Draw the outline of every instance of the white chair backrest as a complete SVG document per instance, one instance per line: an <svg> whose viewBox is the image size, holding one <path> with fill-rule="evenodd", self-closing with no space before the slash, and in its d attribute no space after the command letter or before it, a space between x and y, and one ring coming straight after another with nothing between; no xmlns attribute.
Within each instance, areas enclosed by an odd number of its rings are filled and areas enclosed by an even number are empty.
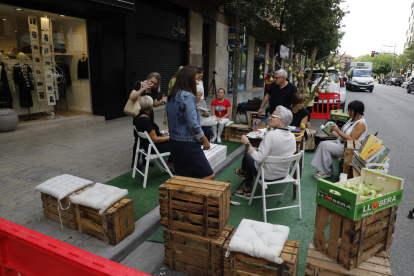
<svg viewBox="0 0 414 276"><path fill-rule="evenodd" d="M148 139L146 135L144 134L147 132L138 132L139 137L141 138Z"/></svg>
<svg viewBox="0 0 414 276"><path fill-rule="evenodd" d="M302 151L297 154L291 156L281 157L268 156L263 162L264 163L275 163L273 164L285 163L300 160L300 159L303 155L303 151Z"/></svg>

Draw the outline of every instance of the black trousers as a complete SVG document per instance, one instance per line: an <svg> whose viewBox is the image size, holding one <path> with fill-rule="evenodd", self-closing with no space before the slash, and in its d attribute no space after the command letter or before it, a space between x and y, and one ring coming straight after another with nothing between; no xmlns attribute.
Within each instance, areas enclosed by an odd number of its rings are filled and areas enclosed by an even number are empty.
<svg viewBox="0 0 414 276"><path fill-rule="evenodd" d="M161 153L170 152L169 140L165 142L161 143L154 143L160 154ZM131 167L133 167L135 159L135 157L137 146L138 136L134 130L134 132L135 140L133 148L133 154ZM167 162L172 162L172 157L170 154ZM151 153L151 154L155 154L155 152L152 148ZM142 143L140 147L142 150ZM140 156L139 154L138 159ZM147 149L148 148L144 149L147 150ZM147 145L146 147L148 147Z"/></svg>
<svg viewBox="0 0 414 276"><path fill-rule="evenodd" d="M205 135L209 142L210 142L212 131L212 130L211 126L203 126L201 127Z"/></svg>
<svg viewBox="0 0 414 276"><path fill-rule="evenodd" d="M245 173L246 176L245 181L245 187L249 189L251 189L253 180L257 175L258 173L254 164L254 160L248 153L247 148L244 153L244 156L242 160L242 168Z"/></svg>

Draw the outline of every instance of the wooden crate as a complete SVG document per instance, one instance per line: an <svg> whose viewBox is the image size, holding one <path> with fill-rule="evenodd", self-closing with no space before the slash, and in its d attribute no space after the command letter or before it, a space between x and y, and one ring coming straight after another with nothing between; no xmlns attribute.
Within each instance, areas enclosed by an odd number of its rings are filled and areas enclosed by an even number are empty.
<svg viewBox="0 0 414 276"><path fill-rule="evenodd" d="M102 216L99 214L99 210L76 204L75 205L75 209L78 222L78 228L79 232L87 234L99 239L110 245L115 245L117 244L129 235L135 230L135 223L134 218L133 203L132 199L122 199L110 207L109 207Z"/></svg>
<svg viewBox="0 0 414 276"><path fill-rule="evenodd" d="M231 184L226 182L222 182L191 178L174 176L159 187L159 199L160 205L161 225L165 226L170 230L175 230L205 237L212 238L219 238L229 219L230 201L230 194Z"/></svg>
<svg viewBox="0 0 414 276"><path fill-rule="evenodd" d="M247 134L252 131L251 130L248 125L235 124L233 124L228 127L229 134L228 132L228 140L231 141L236 142L240 142L242 136Z"/></svg>
<svg viewBox="0 0 414 276"><path fill-rule="evenodd" d="M210 149L208 150L204 150L204 155L205 153L206 158L212 169L216 167L226 159L227 155L227 146L211 143L210 145Z"/></svg>
<svg viewBox="0 0 414 276"><path fill-rule="evenodd" d="M233 123L231 125L224 127L224 129L221 135L221 140L224 141L228 141L229 139L229 134L230 130L229 132L230 127Z"/></svg>
<svg viewBox="0 0 414 276"><path fill-rule="evenodd" d="M41 192L41 196L44 216L49 219L53 220L60 223L58 208L58 201L55 197ZM76 216L75 209L73 204L66 210L60 210L62 224L71 229L78 229L78 222ZM70 196L68 196L61 200L61 208L65 209L69 206ZM75 192L75 194L80 194L86 190L90 187L86 187Z"/></svg>
<svg viewBox="0 0 414 276"><path fill-rule="evenodd" d="M395 226L397 205L356 221L347 218L321 205L317 204L314 235L314 243L315 249L325 254L331 259L349 270L362 265L367 260L384 250L388 250L392 243ZM325 228L328 226L329 220L330 215L329 243L327 243L325 235Z"/></svg>
<svg viewBox="0 0 414 276"><path fill-rule="evenodd" d="M359 149L361 145L361 142L357 140L348 140L344 141L344 158L343 173L349 174L353 158L354 152L354 151Z"/></svg>
<svg viewBox="0 0 414 276"><path fill-rule="evenodd" d="M348 270L344 268L337 263L328 258L327 256L316 250L312 242L309 247L306 263L305 274L307 276L381 276L392 275L389 260L389 251L383 251L370 258L359 267L351 270Z"/></svg>
<svg viewBox="0 0 414 276"><path fill-rule="evenodd" d="M283 276L298 276L299 251L300 241L296 240L292 241L287 240L280 256L284 261L281 265L277 264L264 259L255 258L240 252L230 252L229 257L225 257L232 235L224 245L223 255L224 261L224 275L227 276L246 275L251 276L260 276L264 275L268 276L272 275Z"/></svg>
<svg viewBox="0 0 414 276"><path fill-rule="evenodd" d="M218 239L212 239L172 230L164 229L165 261L167 266L174 270L176 270L188 273L192 275L223 275L223 247L225 243L234 230L234 227L227 225Z"/></svg>

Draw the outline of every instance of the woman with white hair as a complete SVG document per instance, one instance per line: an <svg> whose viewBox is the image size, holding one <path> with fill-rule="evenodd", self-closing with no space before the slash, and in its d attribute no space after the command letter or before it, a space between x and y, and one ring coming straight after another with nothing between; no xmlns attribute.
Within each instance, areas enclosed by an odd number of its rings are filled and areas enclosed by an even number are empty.
<svg viewBox="0 0 414 276"><path fill-rule="evenodd" d="M139 114L134 118L133 123L135 127L138 132L147 132L157 148L160 153L170 152L168 137L162 135L168 134L168 130L161 130L160 132L158 125L150 118L150 114L153 109L153 98L147 95L140 98L139 102L141 107ZM150 142L146 139L141 139L140 147L147 151ZM134 158L135 155L137 144L138 135L136 131L134 131L135 140L134 149ZM168 159L167 166L171 169L173 167L171 154ZM151 154L155 154L155 152L151 152Z"/></svg>
<svg viewBox="0 0 414 276"><path fill-rule="evenodd" d="M242 179L245 179L245 186L243 190L236 191L235 195L249 200L251 196L251 191L253 179L257 175L260 165L268 156L281 157L290 156L294 154L296 150L296 143L295 136L291 133L287 127L292 122L293 116L290 110L282 106L277 106L277 108L269 118L270 121L269 126L274 129L266 134L257 151L250 145L248 138L244 135L242 136L241 141L246 147L246 148L242 162L242 168L235 169L234 173ZM269 163L264 166L266 180L273 181L285 178L288 173L290 163L277 164L273 164Z"/></svg>

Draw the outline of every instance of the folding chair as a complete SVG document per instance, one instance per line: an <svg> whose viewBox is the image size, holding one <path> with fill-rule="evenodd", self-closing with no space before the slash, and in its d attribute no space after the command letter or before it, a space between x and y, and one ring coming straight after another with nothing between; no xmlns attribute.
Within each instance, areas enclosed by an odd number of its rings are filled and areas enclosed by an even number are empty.
<svg viewBox="0 0 414 276"><path fill-rule="evenodd" d="M138 139L136 152L133 170L133 178L135 178L136 171L140 173L144 177L143 188L146 188L146 186L148 175L149 162L153 159L161 172L167 172L172 178L173 175L162 157L166 156L170 156L170 152L160 154L158 150L147 132L138 132L134 125L134 129L138 135ZM139 156L139 152L146 157L145 173L141 172L137 167ZM147 139L149 142L148 150L140 149L140 139ZM154 150L156 154L150 154L152 149ZM158 162L161 161L162 165L163 166Z"/></svg>
<svg viewBox="0 0 414 276"><path fill-rule="evenodd" d="M301 200L300 179L300 175L299 162L303 154L303 150L296 154L291 156L283 157L276 157L268 156L260 165L259 171L255 182L249 202L249 205L251 205L253 198L262 198L263 204L263 210L264 222L267 222L267 212L272 211L291 208L299 207L299 219L302 219L301 208ZM291 206L275 208L267 209L266 202L266 197L281 196L280 201L282 201L287 189L289 183L292 183L298 187L298 198L299 204ZM279 164L289 162L294 162L292 171L283 179L275 181L270 181L266 180L264 172L264 164L266 163ZM286 183L285 187L282 193L266 195L265 191L269 185L278 184L282 184ZM254 196L258 183L262 184L262 196ZM293 177L296 171L296 179Z"/></svg>

